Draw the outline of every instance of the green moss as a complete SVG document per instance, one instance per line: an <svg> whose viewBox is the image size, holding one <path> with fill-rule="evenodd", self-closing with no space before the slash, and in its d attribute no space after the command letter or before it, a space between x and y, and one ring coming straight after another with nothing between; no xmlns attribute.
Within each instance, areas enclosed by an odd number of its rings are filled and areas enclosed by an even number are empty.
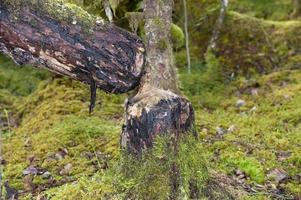
<svg viewBox="0 0 301 200"><path fill-rule="evenodd" d="M29 166L28 157L33 155L37 160L37 166L49 171L58 182L62 181L66 178L58 173L65 165L69 163L73 166L69 176L73 179L85 175L90 175L106 167L112 158L116 158L119 154L118 149L119 134L121 125L123 96L117 96L111 99L106 95L102 93L102 104L98 104L98 110L91 117L88 113L89 97L89 91L88 87L74 81L67 79L57 79L53 81L46 81L42 83L37 91L26 97L20 102L17 105L19 116L22 116L21 125L13 130L15 134L4 141L4 158L9 162L5 167L5 179L9 181L10 185L19 189L23 188L22 173L25 168ZM52 157L60 150L66 148L69 154L62 160L57 160ZM41 179L40 177L36 177L33 182L39 185L47 184L48 180ZM85 156L87 153L92 155L92 159Z"/></svg>
<svg viewBox="0 0 301 200"><path fill-rule="evenodd" d="M172 149L171 142L171 138L163 138L159 137L156 141L154 148L144 155L140 160L135 157L129 156L124 154L114 167L105 174L97 174L90 178L82 178L75 184L70 184L47 191L46 195L52 199L71 199L76 197L82 199L101 199L106 198L129 199L168 199L171 194L171 167L175 162L179 169L180 185L179 198L184 199L189 197L189 185L192 180L196 183L201 195L201 199L206 199L210 197L220 197L224 199L229 199L229 194L222 192L222 189L217 189L221 192L215 190L221 186L215 185L214 191L208 188L212 187L208 172L205 166L206 164L201 155L204 150L194 138L188 137L179 141L178 152L175 154Z"/></svg>
<svg viewBox="0 0 301 200"><path fill-rule="evenodd" d="M246 183L251 185L260 184L269 184L268 173L272 170L281 168L292 178L281 185L285 193L298 197L301 193L299 183L297 179L300 172L301 162L300 146L301 118L300 102L301 98L301 79L299 51L300 47L300 21L279 22L259 19L234 12L229 12L219 43L218 56L209 52L200 60L205 53L217 12L216 2L205 0L202 9L211 4L206 12L201 12L198 6L199 0L192 0L190 6L191 22L190 27L193 44L191 48L194 66L190 75L180 68L181 89L193 103L195 109L196 127L200 137L200 141L189 139L181 141L178 155L173 154L168 146L169 138L159 138L153 150L139 161L119 153L119 135L121 128L124 96L108 95L98 91L98 103L93 115L88 115L89 95L89 87L75 81L59 78L48 80L48 76L39 71L16 67L2 57L0 63L0 109L15 114L20 121L19 127L11 127L11 134L4 134L4 157L7 161L4 177L14 188L23 189L22 172L29 164L28 157L34 154L38 166L50 171L54 178L59 183L66 181L75 181L47 190L44 194L53 199L83 199L125 198L147 199L166 198L170 193L170 164L176 162L179 167L181 179L181 197L187 197L189 179L197 179L199 188L207 198L216 191L215 185L211 183L209 173L204 166L216 170L218 174L226 174L230 177L236 176L234 172L241 169L246 175ZM62 160L51 159L62 148L68 149L68 155ZM59 171L69 162L73 166L69 175L60 176ZM272 199L264 192L240 199ZM38 176L33 180L36 185L47 185L47 181ZM269 59L279 58L278 68L274 69ZM247 101L245 106L237 107L236 102L239 98ZM185 51L181 51L178 56L185 61ZM225 129L224 134L217 134L217 128ZM266 75L258 75L258 72L267 73L274 72ZM24 199L36 198L28 195ZM251 94L254 88L258 93ZM233 80L232 73L238 78ZM227 131L229 127L233 127L231 131ZM87 152L92 158L86 157ZM269 15L267 19L274 19ZM107 164L109 169L105 169Z"/></svg>
<svg viewBox="0 0 301 200"><path fill-rule="evenodd" d="M300 150L299 145L301 138L299 134L301 125L299 103L301 99L300 87L301 74L300 70L284 70L260 77L249 79L244 78L227 84L215 82L202 77L202 75L205 71L193 69L192 75L188 75L181 73L182 84L184 93L191 99L196 109L196 125L201 137L204 141L204 146L209 149L208 154L208 159L213 161L208 163L211 168L218 169L232 176L235 170L239 169L247 174L249 183L265 183L269 170L280 168L285 170L292 177L296 177L298 169L300 168ZM285 184L286 192L298 196L298 184L293 180ZM246 105L241 108L236 108L236 100L241 99L246 100ZM217 127L221 127L226 130L223 135L217 134ZM214 102L214 99L219 99L215 105L209 104L204 104L205 101ZM251 94L251 88L258 90L258 94ZM235 127L233 131L227 133L227 129L232 126ZM283 157L278 155L289 151L288 155ZM198 78L194 78L194 73L198 74Z"/></svg>
<svg viewBox="0 0 301 200"><path fill-rule="evenodd" d="M184 46L185 40L185 36L181 28L175 24L172 24L171 29L171 39L172 37L173 47L177 49L178 49Z"/></svg>
<svg viewBox="0 0 301 200"><path fill-rule="evenodd" d="M252 17L234 12L229 12L227 18L218 46L219 48L220 62L223 68L224 74L229 77L232 73L237 74L243 74L250 77L257 73L267 73L276 69L277 68L294 68L294 62L288 62L291 57L299 48L299 42L296 41L300 40L298 31L301 24L295 21L285 22L278 22L253 18Z"/></svg>
<svg viewBox="0 0 301 200"><path fill-rule="evenodd" d="M292 2L288 0L236 0L230 3L230 9L246 14L256 17L261 18L276 20L288 20L293 8Z"/></svg>
<svg viewBox="0 0 301 200"><path fill-rule="evenodd" d="M119 158L118 143L123 111L124 96L110 96L98 91L100 97L94 115L88 115L89 95L88 87L77 82L66 79L56 79L52 81L43 81L33 93L11 103L9 99L19 99L8 92L0 92L5 106L16 109L22 118L20 126L11 130L15 133L4 140L4 157L8 163L5 167L5 178L14 187L23 189L22 172L29 164L27 157L34 155L37 159L37 165L51 172L55 179L59 182L65 179L77 180L77 184L67 184L45 192L55 199L71 199L79 196L85 199L92 199L96 197L113 196L124 197L128 195L134 195L138 198L156 191L162 196L170 194L169 175L169 163L176 161L180 168L182 180L183 194L187 193L187 182L193 177L203 181L210 177L203 167L205 162L209 167L232 176L234 171L239 169L247 174L249 184L264 183L267 179L268 169L282 168L292 177L296 177L300 168L300 137L301 125L299 103L301 99L300 87L301 72L288 70L277 72L251 80L241 78L234 82L226 84L209 77L206 66L201 65L193 67L191 76L182 71L180 76L184 93L191 99L196 110L196 128L200 134L201 144L192 140L184 141L180 144L178 157L173 157L166 146L168 139L162 139L157 142L154 151L138 163L134 159L123 157L119 161L111 158ZM290 180L284 186L287 192L297 195L299 191L297 182ZM68 149L68 155L62 160L50 159L61 148ZM236 127L233 131L220 136L215 132L217 127L229 128L232 124ZM59 171L69 162L73 167L69 176L59 176ZM259 84L258 95L250 95L247 89ZM237 99L244 99L247 103L245 107L239 109L235 105ZM47 184L47 180L36 177L34 183L40 185ZM279 152L291 152L285 159L279 160ZM109 162L109 171L97 171ZM214 68L216 59L208 57L208 61ZM93 155L91 161L82 155L88 152ZM198 185L206 191L206 184ZM110 159L98 155L111 155ZM258 199L269 199L260 195ZM249 111L255 106L257 107L255 111Z"/></svg>
<svg viewBox="0 0 301 200"><path fill-rule="evenodd" d="M227 152L223 152L223 157L221 157L221 162L223 162L224 168L229 172L231 171L231 167L233 171L234 171L236 167L240 169L242 171L247 174L251 181L255 181L257 183L261 184L264 182L265 178L264 170L260 162L256 160L257 159L251 157L247 157L244 153L238 150L235 154L232 150L228 154ZM232 167L233 165L234 167L233 169Z"/></svg>
<svg viewBox="0 0 301 200"><path fill-rule="evenodd" d="M43 70L32 70L32 67L26 66L21 67L14 64L13 64L11 60L3 56L0 56L0 89L4 89L7 90L14 95L19 96L26 96L30 94L36 90L38 85L41 80L45 80L49 77L49 73Z"/></svg>
<svg viewBox="0 0 301 200"><path fill-rule="evenodd" d="M88 32L92 31L96 21L95 17L91 15L80 7L74 4L69 3L63 0L47 0L42 2L42 3L38 0L4 0L4 4L14 13L17 19L20 13L18 13L21 8L25 6L29 6L33 8L37 11L49 16L50 17L59 21L63 21L71 24L80 24L84 29L84 31ZM104 26L104 20L97 20L103 22Z"/></svg>
<svg viewBox="0 0 301 200"><path fill-rule="evenodd" d="M125 15L125 16L128 20L129 21L129 25L132 31L137 34L138 29L142 22L143 22L143 18L144 16L142 12L127 12Z"/></svg>
<svg viewBox="0 0 301 200"><path fill-rule="evenodd" d="M163 20L159 17L152 19L152 23L153 23L158 27L164 28L164 24Z"/></svg>
<svg viewBox="0 0 301 200"><path fill-rule="evenodd" d="M159 49L163 51L167 49L168 47L168 41L167 41L164 39L163 39L159 41L158 44L157 43Z"/></svg>
<svg viewBox="0 0 301 200"><path fill-rule="evenodd" d="M225 23L223 27L217 43L217 53L222 73L223 79L231 79L237 77L242 74L249 78L259 73L264 74L268 73L276 69L283 68L290 69L299 67L299 62L300 36L300 21L271 21L272 17L268 17L267 20L256 18L249 15L238 13L232 10L238 4L243 5L245 1L247 4L257 5L264 4L263 8L266 10L266 5L270 5L268 9L281 8L284 1L286 5L292 4L285 0L278 2L268 1L256 2L256 4L253 1L245 0L241 2L236 1L230 4L229 10L225 19ZM191 48L191 52L192 60L201 58L202 62L206 60L206 53L209 41L212 35L213 30L219 11L218 1L209 1L203 2L202 11L196 9L200 1L191 1L188 8L190 14L189 27L191 40L194 43ZM182 3L176 3L176 10L179 14L182 10ZM178 23L183 23L183 16L177 16ZM179 63L185 63L181 60L176 62ZM177 58L182 60L183 56ZM272 12L274 13L278 15L278 12ZM254 8L255 12L259 11Z"/></svg>

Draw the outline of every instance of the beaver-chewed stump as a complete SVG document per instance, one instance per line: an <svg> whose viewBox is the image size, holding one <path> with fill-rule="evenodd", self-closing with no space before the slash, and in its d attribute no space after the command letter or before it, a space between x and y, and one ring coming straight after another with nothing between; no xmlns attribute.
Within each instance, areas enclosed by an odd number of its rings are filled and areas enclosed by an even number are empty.
<svg viewBox="0 0 301 200"><path fill-rule="evenodd" d="M152 88L147 91L141 92L129 99L126 105L126 111L125 122L122 133L121 142L122 147L133 154L140 155L144 149L152 148L154 140L157 135L173 134L177 137L190 131L193 129L194 115L194 111L190 102L186 99L167 90L163 90L155 88Z"/></svg>

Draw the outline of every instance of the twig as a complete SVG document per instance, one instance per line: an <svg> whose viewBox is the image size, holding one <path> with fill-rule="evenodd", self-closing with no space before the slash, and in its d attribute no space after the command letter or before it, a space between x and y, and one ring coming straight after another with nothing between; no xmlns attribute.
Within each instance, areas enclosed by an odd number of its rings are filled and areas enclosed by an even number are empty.
<svg viewBox="0 0 301 200"><path fill-rule="evenodd" d="M208 50L213 50L213 52L216 48L216 44L220 34L222 27L224 23L225 18L228 5L228 0L220 0L221 2L220 14L216 22L211 39L209 43Z"/></svg>
<svg viewBox="0 0 301 200"><path fill-rule="evenodd" d="M188 72L190 75L191 71L191 61L190 54L189 41L188 24L187 9L186 0L183 0L184 8L184 15L185 21L184 25L185 33L186 49L186 56L187 64Z"/></svg>
<svg viewBox="0 0 301 200"><path fill-rule="evenodd" d="M8 130L8 135L11 136L11 127L10 123L9 114L7 110L5 108L4 111L7 122Z"/></svg>

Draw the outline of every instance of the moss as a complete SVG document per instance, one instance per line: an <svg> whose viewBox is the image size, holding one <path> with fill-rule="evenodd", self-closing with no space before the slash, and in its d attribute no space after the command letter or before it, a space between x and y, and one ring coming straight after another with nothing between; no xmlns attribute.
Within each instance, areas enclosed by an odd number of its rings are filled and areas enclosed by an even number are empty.
<svg viewBox="0 0 301 200"><path fill-rule="evenodd" d="M20 103L27 96L36 90L40 81L48 78L48 73L43 70L33 70L27 66L23 67L16 66L14 63L4 56L0 56L0 118L0 133L7 137L8 137L14 134L13 129L18 124L20 120L17 114L18 110L17 108Z"/></svg>
<svg viewBox="0 0 301 200"><path fill-rule="evenodd" d="M222 71L223 78L230 79L233 77L238 77L242 74L248 78L260 73L265 74L280 68L288 68L286 69L297 68L299 65L300 33L300 27L301 25L299 21L271 21L272 17L266 20L253 17L249 15L238 13L232 10L231 7L241 3L237 1L229 5L231 6L227 14L223 28L217 44L217 54ZM203 2L202 11L194 9L198 7L199 1L192 1L189 5L190 20L189 27L191 31L190 37L194 44L191 49L191 53L192 59L197 58L201 58L202 62L206 60L206 54L208 43L212 34L213 28L218 15L218 1L213 1ZM261 4L272 5L268 7L280 7L285 0L278 4L272 1L259 1L255 4ZM177 3L176 8L177 12L181 12L181 3ZM177 15L178 22L182 24L183 17ZM256 5L251 1L246 0L242 1L247 3ZM286 4L291 4L286 1ZM180 60L178 63L182 63Z"/></svg>
<svg viewBox="0 0 301 200"><path fill-rule="evenodd" d="M126 19L127 17L129 21L129 25L132 31L137 34L137 33L139 26L143 21L143 13L141 12L127 12L125 15Z"/></svg>
<svg viewBox="0 0 301 200"><path fill-rule="evenodd" d="M0 89L4 89L7 90L14 95L19 96L26 96L30 94L36 90L38 85L41 80L45 80L49 77L49 73L43 70L32 70L32 67L26 66L21 67L14 64L13 64L11 60L3 56L0 56ZM15 72L18 71L17 73Z"/></svg>
<svg viewBox="0 0 301 200"><path fill-rule="evenodd" d="M15 188L23 189L22 172L29 164L27 157L32 155L36 157L38 166L51 172L57 182L77 180L76 184L67 184L47 191L46 193L56 199L71 199L79 196L85 199L92 199L96 197L124 197L128 195L135 195L141 197L154 191L159 192L162 198L170 193L169 176L169 163L176 159L181 171L183 194L187 193L187 182L192 176L204 181L210 177L204 168L199 168L205 164L219 172L234 176L234 171L238 169L246 173L248 184L266 183L269 170L280 168L284 169L291 177L297 177L300 167L300 137L301 125L299 103L301 99L300 87L301 74L300 70L284 70L263 76L258 76L251 79L241 78L229 83L218 81L208 74L206 65L193 66L193 73L188 75L180 70L181 87L183 91L192 101L196 110L196 127L201 139L201 143L190 140L181 142L179 157L170 156L170 151L166 150L166 139L158 140L156 148L150 156L142 159L142 162L137 162L133 159L120 156L118 149L119 134L122 121L123 106L124 96L110 96L98 91L99 101L92 117L88 114L89 96L88 87L77 82L62 78L51 80L42 81L34 92L24 97L11 95L9 91L1 91L2 102L7 108L11 108L22 117L20 126L12 129L13 135L4 139L4 157L7 161L5 168L5 178ZM293 179L284 184L285 191L294 195L299 195L298 183ZM52 159L53 155L62 148L68 149L68 155L62 160ZM73 167L69 176L60 176L59 171L70 162ZM218 62L214 56L206 61L211 65L212 75L217 70ZM226 130L232 125L236 128L222 135L215 133L218 126ZM36 185L47 185L47 181L38 176L33 180ZM237 108L235 104L238 99L244 99L247 103L243 108ZM252 96L249 90L257 86L258 94ZM289 152L285 158L278 157L284 152ZM259 194L258 199L269 199ZM108 164L109 170L101 169ZM89 159L85 156L87 153L93 157ZM205 190L206 184L199 184ZM255 111L250 110L256 105ZM110 155L109 159L104 155Z"/></svg>
<svg viewBox="0 0 301 200"><path fill-rule="evenodd" d="M180 199L184 199L189 197L189 184L191 180L195 180L202 196L201 199L205 199L218 196L224 199L232 199L225 193L215 191L220 186L215 185L214 191L209 189L212 186L210 181L208 172L205 166L206 164L201 155L204 150L193 137L179 140L178 153L174 155L170 142L170 138L163 138L159 137L156 141L154 148L140 159L123 154L118 163L110 170L105 174L97 174L90 178L82 178L75 184L71 184L67 185L47 191L46 195L52 199L71 199L76 197L83 199L101 199L105 198L128 199L168 199L171 194L171 181L170 176L172 163L176 163L179 168L180 184L181 190L179 194Z"/></svg>
<svg viewBox="0 0 301 200"><path fill-rule="evenodd" d="M301 99L300 86L301 74L300 70L284 70L272 73L268 75L254 77L250 79L243 78L227 84L204 78L202 75L207 71L199 69L194 69L192 75L188 75L181 73L183 91L192 101L196 110L196 126L203 139L204 147L209 150L206 154L211 161L208 165L232 176L235 170L239 169L247 174L249 184L262 183L266 183L269 170L280 168L285 170L292 177L296 177L298 169L300 168L300 149L298 145L300 142L300 110L298 105ZM287 193L298 196L298 184L292 180L284 184ZM242 109L236 107L237 99L244 99L247 103ZM222 127L225 133L220 136L217 132L217 127ZM256 89L258 94L251 94L251 89ZM204 102L213 102L217 100L217 104L204 104ZM231 126L235 127L232 132L226 131ZM287 156L279 156L284 153L288 153ZM194 78L193 74L197 74L198 78ZM269 197L261 197L264 199Z"/></svg>
<svg viewBox="0 0 301 200"><path fill-rule="evenodd" d="M178 49L184 46L185 40L185 36L182 29L178 26L176 24L172 24L171 29L171 36L173 44L173 47L176 49Z"/></svg>
<svg viewBox="0 0 301 200"><path fill-rule="evenodd" d="M293 68L293 63L288 62L291 56L290 53L298 51L299 47L298 43L294 43L291 41L297 41L300 39L297 33L301 24L293 21L289 22L277 22L266 20L262 20L254 18L234 12L229 12L227 18L218 46L221 65L223 66L224 72L229 77L232 73L237 74L243 74L250 78L255 73L267 73L278 68Z"/></svg>
<svg viewBox="0 0 301 200"><path fill-rule="evenodd" d="M299 109L296 109L299 101L300 95L298 86L301 75L299 71L291 72L286 71L274 73L256 80L261 86L259 96L251 96L247 93L243 93L245 87L249 87L246 81L232 85L241 85L237 88L230 85L224 86L220 83L216 85L210 85L209 79L204 82L199 74L203 71L199 69L195 74L199 78L189 80L183 79L185 74L181 76L185 91L194 102L196 108L197 128L200 132L204 127L208 130L202 133L202 137L210 143L203 143L205 150L200 146L195 146L196 153L187 154L193 145L189 143L183 143L183 153L187 156L178 161L183 169L181 177L195 175L193 162L186 166L188 160L194 160L199 157L194 155L202 153L206 161L214 158L217 149L220 157L209 163L209 167L231 174L238 168L247 174L250 184L257 183L264 183L267 173L266 169L283 168L293 177L297 175L300 163L298 158L300 157L298 146L300 142L298 135L300 128L298 116ZM165 143L161 141L157 142L158 148L154 153L153 157L145 158L142 163L132 163L131 159L121 160L116 163L117 167L135 166L125 174L113 167L111 171L104 174L91 172L85 163L82 167L87 167L83 171L80 164L71 174L75 177L82 176L82 171L94 174L94 178L82 177L77 184L70 184L48 191L47 194L52 195L54 199L66 199L79 195L84 198L88 198L108 196L133 194L142 196L151 191L153 186L160 187L160 194L164 195L169 189L166 185L166 178L162 181L161 177L166 177L163 167L158 169L157 156L162 166L162 159L168 156L161 150ZM76 130L88 123L83 114L82 118L71 116L54 126L53 134L63 133L67 137L62 141L70 141L73 133L82 132ZM199 98L209 101L214 98L221 99L214 107L213 111L198 108ZM248 102L244 110L238 110L235 106L236 96L232 96L235 90L242 91L240 97ZM235 131L224 135L221 139L216 138L216 127L221 126L226 129L235 124ZM279 161L274 150L281 151L294 151L286 160ZM286 191L296 194L298 186L293 180L286 184ZM77 156L60 164L44 164L52 168L58 169L68 162L77 163L71 160L76 160ZM294 94L293 99L287 100L282 96L288 92ZM64 143L68 147L78 144L76 138L70 143ZM256 104L258 110L252 113L247 112ZM289 84L286 88L281 86L283 79ZM215 94L210 97L202 94L211 92ZM133 175L131 171L137 170L142 173ZM113 105L121 103L118 97ZM76 124L79 121L79 125L71 128L70 124ZM94 122L87 130L94 129ZM84 136L80 134L78 142L82 140ZM150 180L148 174L156 174ZM122 110L112 109L116 114ZM283 107L276 106L278 100ZM292 119L294 123L285 122ZM202 88L196 89L196 84ZM63 87L56 84L56 88ZM117 125L116 132L120 129ZM108 114L109 119L113 116ZM82 148L75 146L78 150ZM204 162L200 160L195 163ZM84 162L82 159L77 162ZM268 199L266 196L261 199ZM113 144L112 149L116 148ZM108 124L103 122L99 123Z"/></svg>
<svg viewBox="0 0 301 200"><path fill-rule="evenodd" d="M189 20L193 23L191 35L194 42L192 49L194 65L190 76L180 68L181 89L193 103L196 113L196 129L199 133L200 141L196 141L190 138L181 142L178 155L173 155L168 146L169 138L159 138L153 151L139 161L133 158L120 154L118 146L119 135L122 119L124 96L108 95L98 91L98 103L93 115L88 115L89 95L89 88L83 84L63 78L48 79L49 76L34 70L12 66L2 58L0 74L0 108L15 114L21 120L18 127L11 127L11 134L4 134L4 157L7 161L4 178L9 181L10 185L18 189L23 189L22 172L29 164L28 157L32 155L36 157L36 165L51 172L55 180L63 185L46 190L44 194L53 199L84 199L127 198L131 197L139 199L165 197L170 194L170 163L176 162L180 168L181 180L181 194L184 199L188 194L188 183L192 176L200 181L198 187L207 197L216 190L204 165L220 174L226 174L230 177L235 177L235 170L242 170L246 175L245 183L252 186L258 184L269 184L268 173L275 169L283 169L291 178L281 185L281 189L288 195L299 197L301 192L298 180L301 164L300 134L301 130L300 106L301 96L301 73L299 69L300 22L296 21L277 22L259 19L234 12L228 12L226 26L221 37L217 56L209 52L203 56L203 61L198 59L205 53L218 8L215 2L205 0L202 9L206 8L208 12L201 12L197 4L189 3L192 17L198 16L198 20ZM63 160L52 159L61 148L66 148L68 153ZM273 199L265 193L259 193L241 199ZM69 162L73 166L69 175L60 176L59 172ZM39 176L35 176L34 184L53 187ZM274 57L279 58L278 68L274 69L269 59ZM245 106L237 107L236 102L239 98L247 102ZM185 57L185 51L178 53L180 59ZM223 134L217 133L217 128L222 128ZM36 198L28 194L24 199ZM234 72L237 77L233 79L230 75ZM25 84L23 77L27 80L31 84ZM271 74L259 75L258 72L267 73ZM199 4L200 0L190 1ZM269 46L267 40L272 41ZM65 181L74 181L65 184Z"/></svg>
<svg viewBox="0 0 301 200"><path fill-rule="evenodd" d="M161 39L157 44L159 49L163 51L167 49L169 44L167 43L169 42L164 39Z"/></svg>
<svg viewBox="0 0 301 200"><path fill-rule="evenodd" d="M95 17L91 15L80 7L74 4L69 3L63 0L47 0L42 3L38 0L12 0L14 1L8 0L4 0L4 4L14 13L15 13L15 17L18 17L20 13L18 13L21 8L25 6L29 6L36 9L35 10L48 16L59 21L63 21L71 24L80 24L84 28L83 30L87 32L93 31L94 26L96 21ZM97 20L102 21L104 26L104 20Z"/></svg>
<svg viewBox="0 0 301 200"><path fill-rule="evenodd" d="M238 150L235 154L232 150L228 154L227 152L223 152L223 156L221 156L221 162L223 162L222 167L224 167L229 173L231 170L235 171L235 168L238 168L245 173L249 177L251 181L255 181L257 183L262 184L265 180L265 172L261 163L254 158L250 157L248 157L242 152ZM233 169L232 166L236 166Z"/></svg>
<svg viewBox="0 0 301 200"><path fill-rule="evenodd" d="M288 20L291 12L293 8L291 1L285 0L239 0L241 1L235 0L230 5L230 9L255 17L267 19L278 20Z"/></svg>
<svg viewBox="0 0 301 200"><path fill-rule="evenodd" d="M7 161L5 168L5 179L9 181L10 185L19 189L23 188L22 173L25 168L29 166L28 157L34 156L37 161L36 165L50 172L56 181L63 181L67 178L58 173L66 164L71 163L73 167L69 176L73 179L83 175L90 175L106 167L112 159L118 157L118 143L121 124L122 105L123 97L110 98L102 93L102 102L105 106L98 104L99 108L91 117L88 113L89 97L88 87L74 81L67 79L56 79L56 80L42 82L38 90L27 97L17 105L19 116L22 116L22 121L19 127L13 130L15 134L4 141L4 157ZM66 148L69 154L62 160L57 160L53 157L59 150ZM47 184L49 181L36 176L34 183L40 185ZM91 155L90 157L84 156L87 154Z"/></svg>

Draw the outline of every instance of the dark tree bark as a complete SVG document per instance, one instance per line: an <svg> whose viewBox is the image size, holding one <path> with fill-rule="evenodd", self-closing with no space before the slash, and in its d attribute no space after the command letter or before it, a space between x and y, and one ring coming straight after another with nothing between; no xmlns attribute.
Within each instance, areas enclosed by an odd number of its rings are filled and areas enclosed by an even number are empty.
<svg viewBox="0 0 301 200"><path fill-rule="evenodd" d="M106 23L101 19L96 19L78 7L74 6L66 6L58 1L54 0L45 0L41 1L27 0L17 0L10 2L10 0L1 0L0 5L0 52L10 56L18 65L31 64L46 67L47 69L56 73L64 75L91 85L91 89L100 88L107 92L118 93L124 93L138 86L143 70L145 58L145 51L143 42L137 36L119 28L111 24Z"/></svg>
<svg viewBox="0 0 301 200"><path fill-rule="evenodd" d="M157 135L172 134L177 138L180 134L188 132L193 128L194 116L194 112L192 106L188 100L181 96L177 86L176 73L173 62L172 53L172 48L170 34L172 19L173 0L145 0L144 5L146 44L147 58L146 69L146 73L142 80L138 90L135 95L129 98L126 107L125 123L123 129L121 141L122 146L134 154L140 154L145 149L152 147L154 139Z"/></svg>

